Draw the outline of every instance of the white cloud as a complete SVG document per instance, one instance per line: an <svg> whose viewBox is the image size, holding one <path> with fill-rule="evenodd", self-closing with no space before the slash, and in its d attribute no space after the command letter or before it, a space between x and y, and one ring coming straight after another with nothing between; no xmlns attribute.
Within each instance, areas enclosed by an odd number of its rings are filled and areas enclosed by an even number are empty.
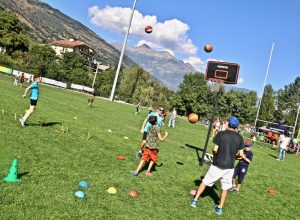
<svg viewBox="0 0 300 220"><path fill-rule="evenodd" d="M241 77L239 79L238 77L238 82L236 83L240 85L244 83L244 79L245 78Z"/></svg>
<svg viewBox="0 0 300 220"><path fill-rule="evenodd" d="M199 57L189 57L185 59L183 59L184 64L185 63L188 63L192 65L196 70L197 71L203 72L204 74L206 66L206 62L201 60Z"/></svg>
<svg viewBox="0 0 300 220"><path fill-rule="evenodd" d="M152 47L159 50L166 49L182 54L195 55L198 49L192 42L187 33L190 28L189 25L186 24L177 19L173 19L162 22L158 22L156 16L142 15L139 11L135 10L131 28L130 35L138 38L143 40ZM130 8L114 7L107 6L104 8L99 8L98 6L94 6L89 9L90 21L97 26L108 30L124 34L127 30L128 23L130 18L131 10ZM144 29L146 25L151 25L153 28L153 32L150 34L145 33Z"/></svg>

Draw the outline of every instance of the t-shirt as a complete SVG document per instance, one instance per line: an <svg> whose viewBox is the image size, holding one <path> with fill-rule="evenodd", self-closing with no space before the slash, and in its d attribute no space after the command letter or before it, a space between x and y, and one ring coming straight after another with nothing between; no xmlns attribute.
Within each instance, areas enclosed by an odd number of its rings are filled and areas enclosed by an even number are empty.
<svg viewBox="0 0 300 220"><path fill-rule="evenodd" d="M214 157L213 164L215 166L216 166L221 169L230 169L234 168L234 164L236 155L238 151L245 148L244 143L242 136L238 134L234 131L228 130L224 131L222 131L218 133L215 137L213 141L215 144L219 146L217 153Z"/></svg>
<svg viewBox="0 0 300 220"><path fill-rule="evenodd" d="M290 138L283 135L284 136L280 136L280 140L281 144L280 142L280 148L285 149L286 150L289 143L291 139Z"/></svg>
<svg viewBox="0 0 300 220"><path fill-rule="evenodd" d="M149 148L150 149L157 149L158 147L158 142L157 144L158 140L157 141L158 137L158 133L160 132L160 129L156 127L151 126L149 127L148 128L148 132L146 140L145 147Z"/></svg>
<svg viewBox="0 0 300 220"><path fill-rule="evenodd" d="M150 116L156 116L157 118L157 122L156 127L160 127L162 124L162 117L160 116L159 115L157 112L152 112L146 117L149 119ZM148 127L151 126L152 126L151 123L150 124L148 120L147 122L144 128L144 132L147 132L148 131Z"/></svg>
<svg viewBox="0 0 300 220"><path fill-rule="evenodd" d="M34 100L38 100L39 96L39 86L37 82L33 82L29 87L30 87L31 91L30 99Z"/></svg>
<svg viewBox="0 0 300 220"><path fill-rule="evenodd" d="M172 115L172 119L175 119L177 117L177 113L176 110L173 110Z"/></svg>
<svg viewBox="0 0 300 220"><path fill-rule="evenodd" d="M244 151L244 153L245 157L251 161L252 161L253 155L254 154L250 151ZM240 160L238 164L239 166L248 167L249 166L249 162L248 164L245 160L241 159L243 160Z"/></svg>

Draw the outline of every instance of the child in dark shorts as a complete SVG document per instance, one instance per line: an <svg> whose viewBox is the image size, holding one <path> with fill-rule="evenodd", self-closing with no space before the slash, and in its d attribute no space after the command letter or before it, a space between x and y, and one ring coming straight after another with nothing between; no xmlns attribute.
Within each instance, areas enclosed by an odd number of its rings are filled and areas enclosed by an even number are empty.
<svg viewBox="0 0 300 220"><path fill-rule="evenodd" d="M152 176L151 170L152 166L158 161L157 151L158 153L158 143L157 145L158 140L163 141L165 140L168 135L167 131L163 137L162 137L160 133L160 128L156 128L157 120L157 116L150 116L148 121L152 125L148 127L148 128L146 140L145 147L144 151L142 155L142 158L136 170L134 171L130 171L130 172L133 176L137 176L142 167L146 164L145 163L150 161L146 174L146 176Z"/></svg>
<svg viewBox="0 0 300 220"><path fill-rule="evenodd" d="M240 160L234 170L233 181L233 185L231 191L233 191L237 193L239 193L241 185L245 177L250 163L252 162L253 154L251 151L252 144L251 141L247 140L245 143L244 154L242 158L237 158ZM238 183L236 187L236 182L235 180L237 176L238 178Z"/></svg>

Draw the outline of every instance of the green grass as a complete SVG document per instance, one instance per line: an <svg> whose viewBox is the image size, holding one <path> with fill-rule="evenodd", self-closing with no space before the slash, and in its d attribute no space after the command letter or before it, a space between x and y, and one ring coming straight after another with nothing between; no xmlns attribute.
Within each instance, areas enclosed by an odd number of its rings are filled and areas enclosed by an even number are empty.
<svg viewBox="0 0 300 220"><path fill-rule="evenodd" d="M135 154L141 139L140 126L147 113L146 109L139 115L135 115L135 106L113 103L97 98L92 109L87 107L87 96L74 92L42 85L40 89L41 96L36 111L27 122L31 125L23 129L14 117L15 112L18 116L29 106L29 100L21 98L25 88L14 88L12 78L0 74L0 109L4 109L4 115L0 114L0 173L1 179L6 175L13 158L18 159L22 182L14 184L0 181L0 219L151 219L253 219L299 219L300 184L299 157L289 154L284 161L276 161L277 152L259 143L253 148L254 158L239 195L229 194L222 217L217 216L212 210L215 202L211 197L220 193L220 184L208 191L207 196L200 200L196 210L188 205L191 199L189 191L195 188L201 176L205 175L208 166L199 167L196 150L186 145L203 147L207 131L202 125L190 125L185 119L177 119L176 129L168 129L165 125L162 130L170 132L168 139L160 144L159 161L152 177L145 177L144 172L137 177L130 176L129 171L135 169L138 164ZM79 200L74 197L74 192L78 190L79 180L87 180L91 186L86 191L87 197L83 200ZM112 185L118 190L117 195L110 195L105 191ZM140 193L136 199L128 196L129 189L134 189ZM272 197L265 192L270 188L278 190L278 194ZM68 126L69 130L63 134L60 130L61 126ZM127 159L123 161L116 160L117 155L124 155ZM87 141L88 132L93 136ZM114 132L108 133L108 128ZM128 141L122 138L128 136Z"/></svg>

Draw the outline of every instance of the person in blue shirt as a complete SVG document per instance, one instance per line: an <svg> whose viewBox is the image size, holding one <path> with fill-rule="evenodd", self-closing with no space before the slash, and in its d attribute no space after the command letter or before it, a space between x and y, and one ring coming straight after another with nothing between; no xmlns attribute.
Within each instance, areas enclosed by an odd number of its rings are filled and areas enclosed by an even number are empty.
<svg viewBox="0 0 300 220"><path fill-rule="evenodd" d="M25 98L26 97L28 92L31 90L30 101L30 106L29 110L26 111L26 113L23 118L19 119L20 122L23 128L25 125L25 123L27 119L35 110L36 105L39 98L39 87L38 83L41 82L41 78L40 75L37 74L33 76L34 82L29 86L26 89L23 96L21 97Z"/></svg>
<svg viewBox="0 0 300 220"><path fill-rule="evenodd" d="M142 141L140 145L140 149L138 153L137 154L137 158L140 160L142 156L142 152L145 144L146 142L148 129L151 125L148 120L150 116L156 116L157 118L157 122L156 127L158 128L162 126L163 120L164 107L161 105L159 105L156 111L151 112L143 122L140 132L144 134L143 135Z"/></svg>
<svg viewBox="0 0 300 220"><path fill-rule="evenodd" d="M231 191L238 193L240 192L240 188L248 169L250 163L252 162L253 154L251 151L251 147L252 145L251 141L247 140L245 143L244 154L242 157L238 158L239 162L235 168L234 171L233 179L232 186L233 184ZM237 176L238 178L238 183L236 187L236 182L235 180Z"/></svg>

